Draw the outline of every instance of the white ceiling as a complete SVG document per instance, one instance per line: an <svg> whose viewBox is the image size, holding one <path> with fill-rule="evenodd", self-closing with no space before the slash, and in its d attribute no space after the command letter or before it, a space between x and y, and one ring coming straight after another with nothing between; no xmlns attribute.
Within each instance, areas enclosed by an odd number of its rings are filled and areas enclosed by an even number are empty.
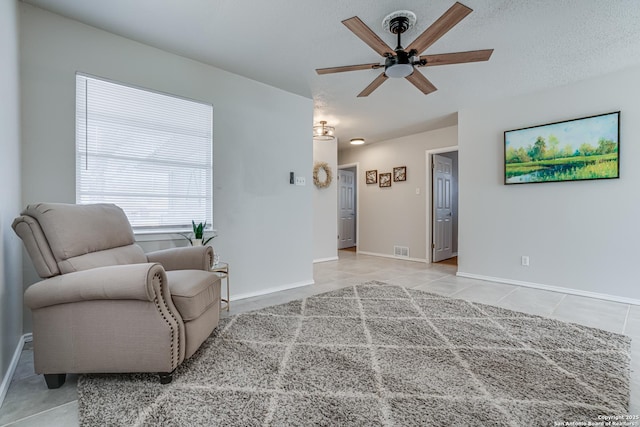
<svg viewBox="0 0 640 427"><path fill-rule="evenodd" d="M362 136L370 143L455 124L458 110L490 100L539 90L613 71L640 63L640 0L462 0L473 12L424 52L429 54L495 48L490 62L428 67L420 69L439 90L426 96L405 80L390 79L367 98L356 97L382 70L367 70L319 76L314 71L318 68L376 62L381 57L340 23L356 14L391 47L395 47L395 37L382 30L381 21L391 12L403 9L412 10L418 17L416 25L403 36L403 46L407 45L452 5L452 0L82 0L23 0L29 3L119 35L223 69L314 100L314 121L326 120L335 127L341 146L353 137Z"/></svg>

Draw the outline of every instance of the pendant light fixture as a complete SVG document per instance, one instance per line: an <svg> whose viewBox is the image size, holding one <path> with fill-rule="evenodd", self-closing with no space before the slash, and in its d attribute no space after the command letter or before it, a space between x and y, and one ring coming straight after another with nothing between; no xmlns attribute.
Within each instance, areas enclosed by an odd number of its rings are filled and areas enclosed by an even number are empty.
<svg viewBox="0 0 640 427"><path fill-rule="evenodd" d="M335 128L331 126L327 126L327 121L320 121L320 124L313 126L313 139L319 141L329 141L335 139L334 132L335 132Z"/></svg>

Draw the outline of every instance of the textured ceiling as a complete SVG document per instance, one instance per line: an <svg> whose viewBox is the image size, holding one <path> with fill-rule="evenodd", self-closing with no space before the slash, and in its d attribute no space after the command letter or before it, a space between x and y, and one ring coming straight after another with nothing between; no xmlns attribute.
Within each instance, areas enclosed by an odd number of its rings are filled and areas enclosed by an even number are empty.
<svg viewBox="0 0 640 427"><path fill-rule="evenodd" d="M418 17L416 25L403 36L403 45L407 45L452 5L453 0L268 0L23 0L29 3L119 35L223 69L314 100L314 121L325 120L335 127L341 146L356 136L364 136L369 143L457 123L457 110L490 100L539 90L613 71L640 63L640 1L634 0L462 0L474 11L425 52L429 54L495 48L490 62L428 67L420 69L439 90L426 96L405 80L390 79L367 98L356 97L381 71L369 70L319 76L313 71L318 68L376 62L381 59L377 54L341 24L343 20L357 15L390 46L395 47L395 37L382 30L381 22L387 14L400 9L412 10Z"/></svg>

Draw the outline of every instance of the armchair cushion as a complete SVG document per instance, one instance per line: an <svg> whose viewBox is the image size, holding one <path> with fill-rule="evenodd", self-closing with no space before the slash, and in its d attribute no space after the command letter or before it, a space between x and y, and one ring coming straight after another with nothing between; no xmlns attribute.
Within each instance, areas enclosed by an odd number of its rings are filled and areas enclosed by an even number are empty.
<svg viewBox="0 0 640 427"><path fill-rule="evenodd" d="M176 308L185 322L187 322L197 318L201 315L213 305L220 303L219 296L216 292L219 287L220 277L214 273L200 270L175 270L166 272L171 298Z"/></svg>

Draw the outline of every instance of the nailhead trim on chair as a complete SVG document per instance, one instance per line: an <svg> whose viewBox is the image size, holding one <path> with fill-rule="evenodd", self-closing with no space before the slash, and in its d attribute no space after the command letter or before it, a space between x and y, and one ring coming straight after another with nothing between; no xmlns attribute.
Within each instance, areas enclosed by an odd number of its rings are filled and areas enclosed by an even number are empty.
<svg viewBox="0 0 640 427"><path fill-rule="evenodd" d="M179 339L177 342L177 348L178 352L174 351L175 331L172 325L163 312L160 307L160 303L157 294L154 299L154 301L158 310L165 321L169 325L171 332L171 365L174 370L177 366L176 354L179 354ZM177 324L179 323L167 305L163 297L163 305L166 310ZM160 285L160 289L162 289L162 275L158 273L154 274L154 279L158 278Z"/></svg>

